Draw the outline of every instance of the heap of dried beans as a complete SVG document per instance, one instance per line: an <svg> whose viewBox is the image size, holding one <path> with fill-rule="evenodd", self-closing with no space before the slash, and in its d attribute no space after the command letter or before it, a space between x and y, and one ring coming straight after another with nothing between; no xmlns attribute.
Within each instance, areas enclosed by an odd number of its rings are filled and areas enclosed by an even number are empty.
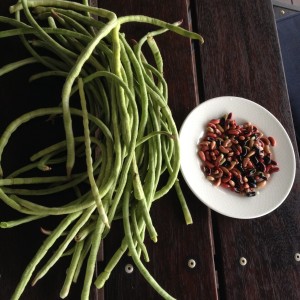
<svg viewBox="0 0 300 300"><path fill-rule="evenodd" d="M208 179L216 186L221 186L229 189L235 192L244 194L250 197L256 195L257 189L265 186L272 173L280 171L277 163L272 157L271 148L275 146L276 142L274 138L265 136L257 127L249 122L239 125L236 122L232 117L232 112L218 119L213 119L208 122L205 135L198 144L198 154L202 162L202 169Z"/></svg>

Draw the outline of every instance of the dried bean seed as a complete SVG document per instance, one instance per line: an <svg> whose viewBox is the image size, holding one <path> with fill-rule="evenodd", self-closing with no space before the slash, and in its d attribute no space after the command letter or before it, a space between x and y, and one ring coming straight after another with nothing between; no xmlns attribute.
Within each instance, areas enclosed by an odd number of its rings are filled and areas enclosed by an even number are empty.
<svg viewBox="0 0 300 300"><path fill-rule="evenodd" d="M275 165L277 165L277 162L273 160L271 160L270 164Z"/></svg>
<svg viewBox="0 0 300 300"><path fill-rule="evenodd" d="M216 160L216 156L214 152L211 151L210 154L211 159L214 161Z"/></svg>
<svg viewBox="0 0 300 300"><path fill-rule="evenodd" d="M210 132L208 132L207 135L208 137L215 138L217 137L217 134Z"/></svg>
<svg viewBox="0 0 300 300"><path fill-rule="evenodd" d="M255 150L252 150L245 156L249 158L250 157L255 154Z"/></svg>
<svg viewBox="0 0 300 300"><path fill-rule="evenodd" d="M228 140L224 140L222 144L225 148L229 146L230 147L231 146L230 143L232 143L230 139L226 139Z"/></svg>
<svg viewBox="0 0 300 300"><path fill-rule="evenodd" d="M216 124L210 122L209 124L208 122L208 127L215 128L216 128Z"/></svg>
<svg viewBox="0 0 300 300"><path fill-rule="evenodd" d="M236 129L231 129L227 131L228 134L233 135L239 135L240 133L240 131Z"/></svg>
<svg viewBox="0 0 300 300"><path fill-rule="evenodd" d="M270 143L269 139L263 136L263 137L260 138L261 141L266 145L270 145Z"/></svg>
<svg viewBox="0 0 300 300"><path fill-rule="evenodd" d="M250 187L248 183L244 183L243 188L244 186L245 191L247 189L249 189L249 187Z"/></svg>
<svg viewBox="0 0 300 300"><path fill-rule="evenodd" d="M256 195L256 192L254 191L250 191L245 194L249 197L251 197Z"/></svg>
<svg viewBox="0 0 300 300"><path fill-rule="evenodd" d="M217 124L216 127L221 133L224 133L224 128L219 124Z"/></svg>
<svg viewBox="0 0 300 300"><path fill-rule="evenodd" d="M265 187L265 186L267 182L268 181L264 180L262 181L257 183L256 187L258 188L262 188Z"/></svg>
<svg viewBox="0 0 300 300"><path fill-rule="evenodd" d="M228 182L231 187L234 187L235 186L235 182L233 180L229 180Z"/></svg>
<svg viewBox="0 0 300 300"><path fill-rule="evenodd" d="M224 146L221 145L219 148L219 149L222 153L226 153L226 154L230 152L230 150L229 149L224 147Z"/></svg>
<svg viewBox="0 0 300 300"><path fill-rule="evenodd" d="M219 172L213 176L217 179L218 178L224 177L223 176L223 171L222 170L218 170Z"/></svg>
<svg viewBox="0 0 300 300"><path fill-rule="evenodd" d="M208 150L209 150L209 146L203 145L205 146L200 147L200 149L204 152Z"/></svg>
<svg viewBox="0 0 300 300"><path fill-rule="evenodd" d="M230 172L226 167L222 166L220 167L222 171L226 174L227 174L227 177L229 173L230 175Z"/></svg>
<svg viewBox="0 0 300 300"><path fill-rule="evenodd" d="M218 178L218 179L214 181L214 185L216 186L220 186L221 182L221 178Z"/></svg>
<svg viewBox="0 0 300 300"><path fill-rule="evenodd" d="M248 164L250 160L247 156L246 158L243 159L243 163L242 164L243 168L247 168L246 167Z"/></svg>
<svg viewBox="0 0 300 300"><path fill-rule="evenodd" d="M221 165L225 164L223 163L226 162L226 158L224 158L220 161L220 165Z"/></svg>
<svg viewBox="0 0 300 300"><path fill-rule="evenodd" d="M220 185L225 188L230 188L230 185L227 183L222 182Z"/></svg>
<svg viewBox="0 0 300 300"><path fill-rule="evenodd" d="M269 145L265 145L264 148L264 152L267 154L271 154L271 151Z"/></svg>
<svg viewBox="0 0 300 300"><path fill-rule="evenodd" d="M257 164L257 169L262 172L266 172L266 167L264 163L260 162Z"/></svg>
<svg viewBox="0 0 300 300"><path fill-rule="evenodd" d="M260 132L257 137L258 138L260 139L265 135L261 132Z"/></svg>
<svg viewBox="0 0 300 300"><path fill-rule="evenodd" d="M214 168L214 164L210 163L212 162L206 161L205 160L205 164L208 168L213 169Z"/></svg>
<svg viewBox="0 0 300 300"><path fill-rule="evenodd" d="M214 119L210 121L210 123L217 124L221 123L220 122L220 119Z"/></svg>
<svg viewBox="0 0 300 300"><path fill-rule="evenodd" d="M222 182L226 183L230 181L232 177L232 176L229 172L229 176L227 177L223 177L221 178Z"/></svg>
<svg viewBox="0 0 300 300"><path fill-rule="evenodd" d="M210 145L210 149L213 150L216 148L216 141L212 141Z"/></svg>
<svg viewBox="0 0 300 300"><path fill-rule="evenodd" d="M269 174L273 174L271 173L278 172L280 170L279 167L274 166L274 168L273 165L271 165L272 167L269 171Z"/></svg>
<svg viewBox="0 0 300 300"><path fill-rule="evenodd" d="M249 144L248 144L250 149L252 149L254 144L254 140L252 139L249 140Z"/></svg>
<svg viewBox="0 0 300 300"><path fill-rule="evenodd" d="M217 157L220 153L217 149L214 149L214 152Z"/></svg>
<svg viewBox="0 0 300 300"><path fill-rule="evenodd" d="M203 141L199 143L199 145L200 147L204 145L207 146L211 143L208 141Z"/></svg>
<svg viewBox="0 0 300 300"><path fill-rule="evenodd" d="M271 136L269 136L268 139L269 140L272 147L273 147L277 144L276 143L275 139Z"/></svg>
<svg viewBox="0 0 300 300"><path fill-rule="evenodd" d="M223 159L224 158L224 154L220 154L216 159L216 165L218 166Z"/></svg>
<svg viewBox="0 0 300 300"><path fill-rule="evenodd" d="M199 151L198 154L201 160L203 161L207 160L206 159L205 155L203 151Z"/></svg>
<svg viewBox="0 0 300 300"><path fill-rule="evenodd" d="M228 170L232 170L237 163L236 161L231 161L230 166L229 165Z"/></svg>
<svg viewBox="0 0 300 300"><path fill-rule="evenodd" d="M232 117L232 112L218 119L214 119L208 122L206 135L199 144L198 154L204 165L203 171L209 180L216 186L221 186L225 188L230 188L232 191L246 195L250 197L256 195L255 189L264 187L271 174L279 171L276 161L272 158L271 148L277 144L273 137L267 137L254 125L250 122L246 122L239 126Z"/></svg>
<svg viewBox="0 0 300 300"><path fill-rule="evenodd" d="M222 134L222 133L217 127L215 130L216 135L221 136Z"/></svg>

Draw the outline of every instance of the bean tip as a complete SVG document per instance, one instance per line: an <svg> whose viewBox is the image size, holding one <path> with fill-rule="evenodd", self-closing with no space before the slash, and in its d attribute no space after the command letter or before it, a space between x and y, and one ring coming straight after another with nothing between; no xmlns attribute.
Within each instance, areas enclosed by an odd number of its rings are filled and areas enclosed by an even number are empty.
<svg viewBox="0 0 300 300"><path fill-rule="evenodd" d="M60 298L63 299L64 299L68 296L69 292L62 291L61 293L60 291Z"/></svg>
<svg viewBox="0 0 300 300"><path fill-rule="evenodd" d="M71 179L72 175L72 167L67 167L66 170L67 175L68 179Z"/></svg>
<svg viewBox="0 0 300 300"><path fill-rule="evenodd" d="M51 9L51 16L55 18L58 18L59 17L57 13L54 9Z"/></svg>
<svg viewBox="0 0 300 300"><path fill-rule="evenodd" d="M8 228L8 226L7 222L0 222L0 228Z"/></svg>
<svg viewBox="0 0 300 300"><path fill-rule="evenodd" d="M39 279L40 278L36 277L32 280L31 285L32 287L35 286L35 285Z"/></svg>
<svg viewBox="0 0 300 300"><path fill-rule="evenodd" d="M16 7L15 6L17 5L13 5L9 7L9 13L12 14L16 12Z"/></svg>
<svg viewBox="0 0 300 300"><path fill-rule="evenodd" d="M137 40L133 39L131 39L132 44L134 45L138 44Z"/></svg>
<svg viewBox="0 0 300 300"><path fill-rule="evenodd" d="M151 236L152 241L155 243L157 243L158 239L157 240L157 235L152 235L154 236Z"/></svg>
<svg viewBox="0 0 300 300"><path fill-rule="evenodd" d="M41 167L41 170L44 172L51 171L52 169L50 166L46 165L45 165Z"/></svg>
<svg viewBox="0 0 300 300"><path fill-rule="evenodd" d="M40 227L40 232L46 235L50 235L52 233L50 231L42 227Z"/></svg>

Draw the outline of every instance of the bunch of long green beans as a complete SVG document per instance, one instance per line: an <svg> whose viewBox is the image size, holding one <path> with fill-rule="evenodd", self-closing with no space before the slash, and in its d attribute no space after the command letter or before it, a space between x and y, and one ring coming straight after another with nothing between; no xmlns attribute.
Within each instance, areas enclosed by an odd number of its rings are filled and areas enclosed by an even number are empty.
<svg viewBox="0 0 300 300"><path fill-rule="evenodd" d="M45 71L31 76L30 81L46 77L59 76L64 78L60 105L27 112L9 124L0 139L0 198L12 208L25 215L20 219L0 223L1 228L8 228L53 215L63 216L60 222L48 235L43 244L25 270L11 299L19 299L30 279L35 285L61 257L71 256L70 264L60 295L61 299L67 297L72 282L76 282L84 261L87 262L81 298L88 300L96 262L96 258L101 242L109 232L113 221L122 217L125 235L118 249L94 283L98 289L103 287L111 272L127 250L140 272L159 294L166 299L173 299L155 280L146 269L141 257L147 262L149 259L144 241L147 232L153 241L157 242L157 234L151 220L150 209L153 202L161 198L174 186L177 192L187 224L193 223L177 179L180 165L177 129L167 102L168 96L167 84L163 76L163 61L154 37L169 30L186 37L202 41L202 36L179 27L179 23L170 24L157 19L136 15L118 17L112 12L104 9L92 7L84 0L82 4L69 1L53 0L21 0L9 8L14 17L0 17L0 22L8 24L12 28L0 32L0 38L18 36L31 56L0 68L0 76L26 65L36 63L45 67ZM29 164L7 175L1 165L3 153L13 133L23 124L39 117L55 118L60 115L64 118L65 140L49 146L32 155ZM139 40L134 46L130 46L120 28L126 22L145 22L161 27ZM75 197L59 207L41 205L41 196L57 195L69 189ZM82 118L83 135L74 136L72 120L74 116ZM38 272L33 276L35 270L59 239L63 240ZM85 156L85 172L75 172L73 168L79 156ZM50 172L60 164L66 164L66 173L52 177ZM144 44L148 45L154 63L150 65L142 51ZM39 168L41 176L32 177L29 172ZM39 201L31 201L36 195Z"/></svg>

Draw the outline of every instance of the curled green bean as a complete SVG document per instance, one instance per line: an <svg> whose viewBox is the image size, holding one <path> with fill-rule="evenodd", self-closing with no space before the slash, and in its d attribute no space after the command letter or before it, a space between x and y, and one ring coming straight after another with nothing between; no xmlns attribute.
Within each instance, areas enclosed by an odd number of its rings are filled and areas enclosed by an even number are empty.
<svg viewBox="0 0 300 300"><path fill-rule="evenodd" d="M116 219L122 219L125 236L120 242L120 246L100 273L94 283L97 288L102 288L122 256L127 252L150 285L165 299L173 299L151 275L141 260L150 261L145 241L147 235L155 242L159 240L151 215L152 203L163 197L174 187L179 199L187 225L192 224L192 219L178 180L180 157L177 127L168 104L168 86L164 76L164 64L162 55L154 37L169 31L188 38L195 39L202 43L203 39L199 34L180 27L181 21L171 24L158 19L139 15L117 17L114 12L88 5L88 0L84 0L80 3L62 0L20 0L9 8L14 18L0 17L0 22L9 28L0 32L0 38L19 37L30 57L0 67L0 77L29 64L39 64L44 69L29 77L30 82L40 79L48 80L54 77L62 79L61 98L57 107L43 107L24 113L9 124L0 137L0 199L9 206L23 215L20 219L0 222L0 228L9 228L54 215L63 219L54 229L48 230L46 240L25 270L12 298L19 299L37 267L51 248L53 254L33 279L33 285L48 272L59 259L71 259L60 293L61 298L67 297L72 283L77 281L85 263L85 272L81 299L88 300L95 268L97 254L101 243L110 233L110 228ZM64 140L50 144L29 157L27 165L20 167L7 176L3 166L4 153L15 131L22 130L22 125L35 119L47 116L52 122L62 117ZM127 22L154 24L159 29L148 33L132 46L121 31ZM74 129L75 117L82 121L79 135ZM144 55L144 46L149 48L150 59ZM61 203L61 192L68 192L68 196ZM48 197L54 200L49 204Z"/></svg>

